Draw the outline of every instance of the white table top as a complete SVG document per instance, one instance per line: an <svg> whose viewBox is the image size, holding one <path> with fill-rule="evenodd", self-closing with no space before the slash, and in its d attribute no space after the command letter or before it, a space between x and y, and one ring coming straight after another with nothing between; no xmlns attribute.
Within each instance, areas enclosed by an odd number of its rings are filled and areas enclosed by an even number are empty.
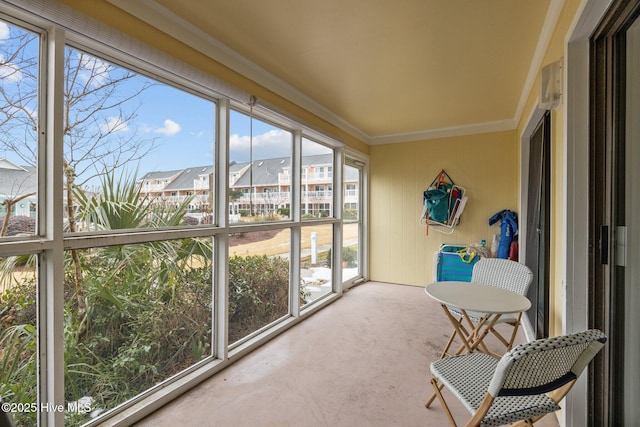
<svg viewBox="0 0 640 427"><path fill-rule="evenodd" d="M444 281L446 282L436 282L426 286L425 291L429 296L443 304L465 310L484 313L511 313L524 312L530 308L531 302L525 297L514 292L492 286L466 282Z"/></svg>

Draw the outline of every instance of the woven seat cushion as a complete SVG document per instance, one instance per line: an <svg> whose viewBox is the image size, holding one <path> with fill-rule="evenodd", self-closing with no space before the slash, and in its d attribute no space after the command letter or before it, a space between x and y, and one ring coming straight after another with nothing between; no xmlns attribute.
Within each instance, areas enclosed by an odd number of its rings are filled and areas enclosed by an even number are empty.
<svg viewBox="0 0 640 427"><path fill-rule="evenodd" d="M431 364L431 372L434 377L448 388L464 405L471 414L475 413L486 394L499 360L490 355L482 353L472 353L442 359L435 361ZM545 394L532 396L517 396L497 397L488 413L482 421L482 426L498 426L552 412L561 408Z"/></svg>

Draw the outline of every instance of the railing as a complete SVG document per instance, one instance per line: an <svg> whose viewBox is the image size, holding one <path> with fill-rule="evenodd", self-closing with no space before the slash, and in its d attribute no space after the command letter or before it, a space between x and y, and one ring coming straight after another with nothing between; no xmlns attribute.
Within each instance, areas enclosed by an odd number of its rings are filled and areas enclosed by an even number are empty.
<svg viewBox="0 0 640 427"><path fill-rule="evenodd" d="M289 203L291 199L291 192L277 192L259 193L255 192L251 198L248 193L243 195L238 198L233 200L233 203L246 204L250 202L262 204L278 204ZM301 193L302 202L307 203L331 203L333 200L333 191L328 190L322 191L305 191ZM359 194L357 190L349 190L344 192L344 203L358 203L359 199ZM160 200L169 203L179 204L188 196L184 195L177 195L175 196L158 196L156 200ZM209 203L211 197L207 195L192 195L192 203Z"/></svg>
<svg viewBox="0 0 640 427"><path fill-rule="evenodd" d="M333 180L333 176L320 173L310 173L302 176L301 180L303 185L309 183L316 183L320 182L330 184ZM291 175L287 173L278 173L278 183L281 185L289 184L291 181Z"/></svg>
<svg viewBox="0 0 640 427"><path fill-rule="evenodd" d="M279 203L288 202L290 199L290 192L276 192L258 193L256 192L250 197L248 193L243 195L233 201L240 203L248 202L250 199L255 202ZM333 191L329 190L322 191L302 191L302 200L311 201L317 202L322 201L331 201L333 197Z"/></svg>
<svg viewBox="0 0 640 427"><path fill-rule="evenodd" d="M165 184L149 184L145 183L142 187L142 192L145 193L154 192L158 192L163 191L168 184L164 183Z"/></svg>

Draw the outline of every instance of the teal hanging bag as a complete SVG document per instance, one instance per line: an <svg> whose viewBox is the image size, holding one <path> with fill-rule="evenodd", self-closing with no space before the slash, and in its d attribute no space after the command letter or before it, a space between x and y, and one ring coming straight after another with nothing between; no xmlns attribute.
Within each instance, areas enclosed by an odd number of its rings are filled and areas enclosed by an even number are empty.
<svg viewBox="0 0 640 427"><path fill-rule="evenodd" d="M446 184L437 188L429 189L424 191L424 201L428 215L429 220L441 223L447 223L449 219L449 192L447 191Z"/></svg>

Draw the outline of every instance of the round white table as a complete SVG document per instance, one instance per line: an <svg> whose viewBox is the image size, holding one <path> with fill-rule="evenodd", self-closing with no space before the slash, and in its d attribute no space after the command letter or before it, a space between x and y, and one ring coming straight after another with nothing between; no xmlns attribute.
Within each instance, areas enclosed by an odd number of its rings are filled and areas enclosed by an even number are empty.
<svg viewBox="0 0 640 427"><path fill-rule="evenodd" d="M447 282L436 282L426 286L425 291L429 296L443 304L461 309L461 310L495 314L524 312L530 308L531 304L527 298L514 292L492 286L466 282L445 281Z"/></svg>
<svg viewBox="0 0 640 427"><path fill-rule="evenodd" d="M456 353L460 353L465 349L470 353L482 345L482 341L503 314L514 313L519 313L518 322L520 319L520 315L531 307L531 302L525 297L514 292L492 286L475 283L450 281L446 282L436 282L426 286L425 293L440 303L463 343ZM469 331L462 326L462 321L451 314L450 307L460 312L467 321L469 325L473 325L473 329ZM481 319L474 324L472 317Z"/></svg>

